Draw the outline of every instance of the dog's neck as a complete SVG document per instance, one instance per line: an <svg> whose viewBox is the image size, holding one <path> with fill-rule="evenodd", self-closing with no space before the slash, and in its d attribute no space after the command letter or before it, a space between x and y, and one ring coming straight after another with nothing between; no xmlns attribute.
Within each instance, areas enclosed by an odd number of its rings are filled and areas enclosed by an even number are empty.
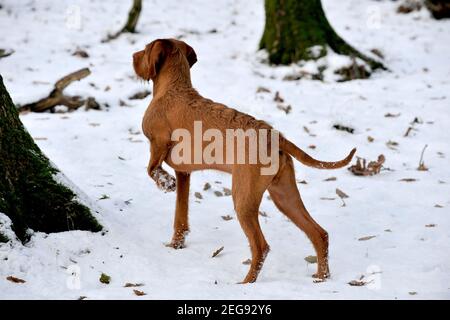
<svg viewBox="0 0 450 320"><path fill-rule="evenodd" d="M190 69L188 64L178 61L167 61L162 67L157 76L153 80L153 98L159 97L163 95L172 88L192 88L192 85L190 75Z"/></svg>

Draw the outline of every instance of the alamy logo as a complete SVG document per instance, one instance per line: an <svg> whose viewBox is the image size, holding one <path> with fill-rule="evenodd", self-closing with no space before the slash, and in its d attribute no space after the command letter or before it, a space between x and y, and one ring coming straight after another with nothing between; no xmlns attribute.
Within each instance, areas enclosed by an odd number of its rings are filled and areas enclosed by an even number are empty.
<svg viewBox="0 0 450 320"><path fill-rule="evenodd" d="M194 121L194 128L193 137L189 130L181 128L175 129L172 133L171 140L178 143L172 149L170 156L173 163L177 165L182 164L206 164L210 165L217 164L261 164L261 175L273 175L278 171L279 161L279 131L272 129L226 129L224 134L220 129L209 128L203 132L203 126L201 121Z"/></svg>

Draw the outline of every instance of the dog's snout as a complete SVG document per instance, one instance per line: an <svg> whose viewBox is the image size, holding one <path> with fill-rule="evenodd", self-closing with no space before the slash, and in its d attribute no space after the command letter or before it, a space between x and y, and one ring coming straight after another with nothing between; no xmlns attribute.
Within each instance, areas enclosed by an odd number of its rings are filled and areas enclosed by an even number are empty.
<svg viewBox="0 0 450 320"><path fill-rule="evenodd" d="M144 53L142 49L141 51L135 52L133 55L133 61L137 62L138 61L142 58L143 53Z"/></svg>
<svg viewBox="0 0 450 320"><path fill-rule="evenodd" d="M136 73L139 77L144 78L144 73L142 69L142 59L144 55L144 50L140 50L142 51L135 52L132 57L133 59L133 66Z"/></svg>

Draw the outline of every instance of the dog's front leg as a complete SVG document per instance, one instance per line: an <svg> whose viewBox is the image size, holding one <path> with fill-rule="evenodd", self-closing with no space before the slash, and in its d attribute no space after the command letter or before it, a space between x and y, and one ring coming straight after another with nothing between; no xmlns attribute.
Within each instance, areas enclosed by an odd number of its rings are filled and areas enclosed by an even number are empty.
<svg viewBox="0 0 450 320"><path fill-rule="evenodd" d="M189 199L190 177L190 173L176 171L176 188L177 190L176 207L174 222L174 232L171 243L167 245L176 249L184 248L185 237L189 230L188 217L188 203Z"/></svg>
<svg viewBox="0 0 450 320"><path fill-rule="evenodd" d="M149 175L156 183L158 187L162 190L166 192L170 192L175 191L176 185L176 181L174 177L167 172L162 168L162 163L166 157L170 149L168 145L163 145L152 142L151 145L151 155L149 163L147 170Z"/></svg>

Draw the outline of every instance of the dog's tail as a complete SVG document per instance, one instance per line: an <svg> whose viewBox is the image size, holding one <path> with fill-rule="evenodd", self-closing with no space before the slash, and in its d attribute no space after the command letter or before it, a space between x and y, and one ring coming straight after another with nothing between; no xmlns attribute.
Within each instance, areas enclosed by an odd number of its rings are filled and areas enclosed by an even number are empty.
<svg viewBox="0 0 450 320"><path fill-rule="evenodd" d="M314 159L287 139L281 136L280 137L280 149L290 154L300 162L305 165L316 168L321 169L334 169L341 168L349 164L353 157L356 151L356 148L353 148L351 152L347 156L347 157L341 160L334 162L326 162Z"/></svg>

